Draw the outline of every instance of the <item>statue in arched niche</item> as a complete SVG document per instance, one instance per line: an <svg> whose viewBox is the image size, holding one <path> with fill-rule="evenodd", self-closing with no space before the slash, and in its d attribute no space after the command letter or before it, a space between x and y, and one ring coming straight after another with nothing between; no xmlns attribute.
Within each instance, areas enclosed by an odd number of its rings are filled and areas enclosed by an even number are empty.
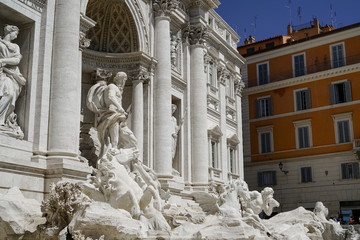
<svg viewBox="0 0 360 240"><path fill-rule="evenodd" d="M21 91L26 82L26 80L20 72L18 65L22 57L19 46L11 41L17 38L19 32L19 28L13 25L6 25L4 28L4 37L0 39L0 133L5 134L22 139L24 136L22 131L18 125L16 119L18 118L14 112L15 107L15 103L20 94Z"/></svg>
<svg viewBox="0 0 360 240"><path fill-rule="evenodd" d="M180 39L176 36L178 35L172 34L171 37L170 47L171 53L171 64L173 68L177 68L178 56L178 52L180 41Z"/></svg>

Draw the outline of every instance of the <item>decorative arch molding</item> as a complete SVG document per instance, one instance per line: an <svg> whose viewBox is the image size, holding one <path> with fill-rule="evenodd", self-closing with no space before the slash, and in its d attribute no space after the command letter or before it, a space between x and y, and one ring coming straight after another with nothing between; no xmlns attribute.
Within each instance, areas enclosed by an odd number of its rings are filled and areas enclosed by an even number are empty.
<svg viewBox="0 0 360 240"><path fill-rule="evenodd" d="M147 31L143 13L137 0L87 0L83 0L82 8L86 10L86 15L96 21L97 25L88 32L88 36L92 41L90 49L95 51L109 53L126 53L140 51L148 53L150 52L149 41L149 37Z"/></svg>

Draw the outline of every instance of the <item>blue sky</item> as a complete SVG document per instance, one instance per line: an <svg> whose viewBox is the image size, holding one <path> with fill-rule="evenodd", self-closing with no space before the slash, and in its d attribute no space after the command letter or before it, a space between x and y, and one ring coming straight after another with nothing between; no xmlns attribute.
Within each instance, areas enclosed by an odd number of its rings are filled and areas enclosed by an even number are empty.
<svg viewBox="0 0 360 240"><path fill-rule="evenodd" d="M292 20L292 25L297 25L309 22L315 17L319 18L320 25L332 24L334 22L335 27L338 28L360 22L360 0L221 0L219 8L214 10L242 37L238 45L243 45L244 38L250 35L255 35L256 40L260 40L279 35L286 35L287 26ZM298 14L299 6L301 9L300 13L301 19ZM256 29L254 28L255 18L256 16ZM291 10L291 19L290 16L290 8Z"/></svg>

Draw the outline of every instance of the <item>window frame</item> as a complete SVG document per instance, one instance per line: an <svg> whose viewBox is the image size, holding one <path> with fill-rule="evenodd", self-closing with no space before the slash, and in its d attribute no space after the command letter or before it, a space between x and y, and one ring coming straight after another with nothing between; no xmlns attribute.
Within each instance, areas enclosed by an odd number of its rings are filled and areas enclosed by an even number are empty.
<svg viewBox="0 0 360 240"><path fill-rule="evenodd" d="M332 105L345 103L353 101L352 100L352 92L351 81L344 79L345 80L341 80L332 82L331 83L329 86L330 104ZM337 91L335 85L339 85L340 84L344 84L345 94L345 100L344 102L340 102L339 99L336 98L336 95Z"/></svg>
<svg viewBox="0 0 360 240"><path fill-rule="evenodd" d="M331 68L336 68L346 66L346 60L345 43L343 42L339 42L334 44L329 45L330 52L330 56ZM343 50L343 54L344 64L341 66L334 67L333 50L331 49L335 46L339 46L337 45L342 45Z"/></svg>
<svg viewBox="0 0 360 240"><path fill-rule="evenodd" d="M359 163L357 162L347 162L345 163L341 163L340 167L341 173L341 180L347 180L358 179L360 178L359 167ZM345 166L349 166L351 163L353 170L353 175L355 176L351 177L347 176L348 175L348 171L346 171L345 176L344 175L344 170L349 170L348 169L344 169Z"/></svg>
<svg viewBox="0 0 360 240"><path fill-rule="evenodd" d="M293 77L298 77L303 76L307 74L306 56L306 52L301 52L303 53L300 53L292 55L292 65L293 73ZM295 61L295 57L300 56L302 55L304 58L304 74L302 75L296 76Z"/></svg>
<svg viewBox="0 0 360 240"><path fill-rule="evenodd" d="M313 174L313 171L311 166L307 166L305 167L301 167L300 170L300 177L301 183L309 183L313 182L313 177L312 179ZM305 173L304 175L304 179L303 176L303 171L303 169ZM306 174L309 173L310 173L310 177ZM305 172L308 171L310 172Z"/></svg>
<svg viewBox="0 0 360 240"><path fill-rule="evenodd" d="M274 151L273 133L273 125L269 125L271 126L258 127L257 129L258 137L258 150L259 154L264 154L273 153ZM261 134L265 134L263 133L270 133L270 152L262 152L262 145L261 138Z"/></svg>
<svg viewBox="0 0 360 240"><path fill-rule="evenodd" d="M294 101L294 110L295 112L299 111L303 111L308 110L312 108L311 93L310 89L308 88L300 88L302 89L297 89L293 91ZM309 95L309 100L307 105L308 105L310 106L306 106L308 107L304 109L297 109L298 104L297 99L297 94L298 92L302 92L303 91L308 91Z"/></svg>
<svg viewBox="0 0 360 240"><path fill-rule="evenodd" d="M277 176L276 171L268 170L270 171L261 171L257 172L258 180L258 185L259 187L270 186L276 186L277 184ZM265 183L264 178L264 174L268 174L269 172L271 175L271 183Z"/></svg>
<svg viewBox="0 0 360 240"><path fill-rule="evenodd" d="M235 99L235 83L233 78L234 77L230 75L230 76L227 77L225 83L225 94L228 98Z"/></svg>
<svg viewBox="0 0 360 240"><path fill-rule="evenodd" d="M237 174L238 173L237 168L237 148L232 145L228 145L228 155L229 169L228 169L230 173L235 174ZM231 150L234 153L232 154L231 155ZM231 159L231 156L233 156L233 159Z"/></svg>
<svg viewBox="0 0 360 240"><path fill-rule="evenodd" d="M311 119L304 119L306 120L295 121L293 122L295 130L296 148L297 149L307 149L313 147L312 134L312 132ZM309 140L308 138L309 146L310 147L306 147L300 148L300 142L298 129L304 127L308 127L308 134Z"/></svg>
<svg viewBox="0 0 360 240"><path fill-rule="evenodd" d="M257 118L262 118L266 117L273 116L273 106L272 99L271 95L266 95L268 96L263 96L256 99L255 109L256 117ZM268 111L265 111L265 113L267 112L270 114L268 115L264 114L263 116L262 111L261 112L259 108L258 110L259 105L259 101L261 101L262 100L268 100L269 102L268 107L269 107Z"/></svg>
<svg viewBox="0 0 360 240"><path fill-rule="evenodd" d="M212 137L210 138L209 139L209 159L210 163L209 164L211 168L219 169L219 140ZM214 155L215 159L213 159L213 154L212 143L216 144L215 145L215 151Z"/></svg>
<svg viewBox="0 0 360 240"><path fill-rule="evenodd" d="M258 63L256 64L257 78L257 84L258 86L268 84L270 83L270 76L269 61L264 62ZM259 67L260 65L264 65L265 63L267 67L267 82L262 84L260 84L259 71Z"/></svg>
<svg viewBox="0 0 360 240"><path fill-rule="evenodd" d="M332 116L334 124L335 139L335 143L338 144L345 144L353 142L354 138L353 128L352 113L353 112L347 112L349 113L345 113L333 115ZM349 138L350 138L348 142L340 142L339 135L338 122L342 122L340 121L349 121Z"/></svg>
<svg viewBox="0 0 360 240"><path fill-rule="evenodd" d="M215 62L211 60L210 60L208 64L208 72L207 76L208 78L208 84L213 87L218 88L217 73L218 72L214 70L216 69ZM210 77L211 75L212 77L211 79ZM213 67L210 67L211 66ZM212 79L212 82L211 80Z"/></svg>

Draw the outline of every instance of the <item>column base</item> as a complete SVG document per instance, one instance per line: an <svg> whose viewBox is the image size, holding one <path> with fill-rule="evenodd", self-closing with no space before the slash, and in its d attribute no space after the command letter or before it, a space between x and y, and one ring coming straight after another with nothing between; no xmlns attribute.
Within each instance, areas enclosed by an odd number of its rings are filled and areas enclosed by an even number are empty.
<svg viewBox="0 0 360 240"><path fill-rule="evenodd" d="M44 190L45 196L49 194L50 189L49 187L51 183L55 183L59 181L66 181L73 182L86 181L88 175L92 173L92 169L87 162L81 162L77 157L57 156L51 156L46 158L46 166L44 184ZM36 158L37 156L32 157Z"/></svg>
<svg viewBox="0 0 360 240"><path fill-rule="evenodd" d="M182 177L177 176L173 176L171 175L166 177L158 175L158 179L160 183L162 188L166 191L169 190L170 192L171 193L178 194L184 190L185 186L185 184Z"/></svg>
<svg viewBox="0 0 360 240"><path fill-rule="evenodd" d="M192 189L193 191L197 191L208 192L208 187L210 186L206 183L193 183L192 185Z"/></svg>

